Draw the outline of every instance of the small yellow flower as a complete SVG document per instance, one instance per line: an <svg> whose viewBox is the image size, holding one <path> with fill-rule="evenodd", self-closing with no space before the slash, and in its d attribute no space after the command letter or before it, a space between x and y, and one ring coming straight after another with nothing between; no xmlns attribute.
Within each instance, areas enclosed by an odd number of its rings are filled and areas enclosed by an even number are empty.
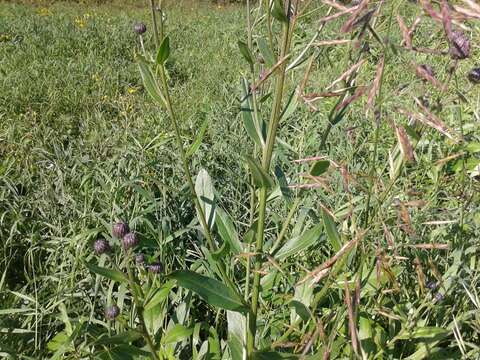
<svg viewBox="0 0 480 360"><path fill-rule="evenodd" d="M49 16L51 14L48 8L44 7L41 8L37 10L37 14L41 16Z"/></svg>
<svg viewBox="0 0 480 360"><path fill-rule="evenodd" d="M3 42L7 42L11 40L12 38L13 37L9 34L5 33L0 33L0 43Z"/></svg>
<svg viewBox="0 0 480 360"><path fill-rule="evenodd" d="M86 26L86 22L85 19L78 17L76 18L75 19L75 24L80 28L84 28Z"/></svg>
<svg viewBox="0 0 480 360"><path fill-rule="evenodd" d="M101 78L98 74L93 74L92 77L93 80L97 82L98 82L102 79Z"/></svg>
<svg viewBox="0 0 480 360"><path fill-rule="evenodd" d="M127 90L129 94L133 94L137 92L138 90L138 88L136 87L129 87Z"/></svg>

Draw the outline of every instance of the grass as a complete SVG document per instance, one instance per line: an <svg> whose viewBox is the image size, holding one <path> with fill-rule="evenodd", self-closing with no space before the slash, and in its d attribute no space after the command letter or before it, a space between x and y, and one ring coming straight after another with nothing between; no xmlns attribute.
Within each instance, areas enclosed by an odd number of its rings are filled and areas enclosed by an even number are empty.
<svg viewBox="0 0 480 360"><path fill-rule="evenodd" d="M3 79L0 94L0 355L46 358L58 351L62 333L71 336L75 328L81 335L64 348L65 357L92 356L92 341L110 327L102 320L104 303L116 298L122 310L131 307L126 288L96 279L82 263L93 258L91 245L99 235L108 239L113 221L125 218L140 235L143 248L151 258L159 257L168 272L183 268L209 268L175 147L173 134L165 114L152 103L145 92L133 54L138 42L131 28L134 21L150 22L148 10L138 5L77 5L58 3L50 6L0 3L0 71ZM323 150L320 141L336 98L319 102L315 113L302 104L279 127L280 142L274 156L290 183L300 183L309 166L291 161L324 154L351 174L347 192L340 171L329 170L322 188L302 193L303 203L286 235L289 240L322 220L322 206L333 212L343 242L364 228L366 194L372 194L370 233L349 257L347 269L331 279L330 286L320 283L312 296L292 285L335 253L326 235L307 250L281 261L282 273L270 265L262 269L273 276L263 283L262 321L260 347L299 350L316 328L312 321L289 328L300 309L288 302L295 298L308 307L317 300L316 319L327 331L318 341L318 354L330 351L331 358L352 358L343 283L362 278L362 297L357 316L361 346L373 358L477 358L480 353L480 325L478 317L478 261L480 222L478 177L473 174L478 163L480 87L468 85L465 75L478 59L479 27L472 23L472 58L461 62L447 94L416 78L410 62L433 64L438 80L447 81L449 58L400 51L386 63L381 103L384 117L380 124L377 156L371 156L375 147L375 119L363 111L364 100L354 103L343 120L330 132ZM167 65L172 95L186 145L192 143L205 123L206 135L191 161L194 174L205 167L212 178L220 204L236 218L235 225L242 239L248 238L249 221L248 174L241 157L252 153L253 146L243 128L240 110L240 76L248 74L248 65L238 51L237 41L246 39L243 6L215 6L186 1L167 7L167 24L173 51ZM458 157L466 149L431 129L425 130L415 149L417 163L401 168L399 180L392 182L389 176L389 152L398 141L387 120L407 124L397 108L413 109L412 96L428 94L432 103L439 98L443 106L436 113L458 133L463 133L470 150ZM185 326L201 325L190 346L172 351L172 357L188 358L205 343L212 354L216 340L223 353L227 342L226 315L179 289L172 297L169 314ZM347 46L321 48L305 90L307 94L321 91L351 64ZM270 215L266 225L266 249L273 243L289 208L280 198L268 204ZM416 35L426 47L448 47L431 20L423 22ZM381 47L373 42L358 82L370 83L381 55ZM316 30L316 16L307 17L292 45L297 53ZM388 31L389 18L383 18L375 29L383 35L389 33L391 43L400 44L400 33ZM410 23L419 10L398 2L395 7ZM287 73L286 90L288 96L301 79L301 72ZM324 39L337 38L339 23L330 23L321 34ZM239 262L234 258L226 260L228 269L240 279ZM422 249L422 244L448 245L448 249ZM425 287L431 280L440 285L434 292ZM151 32L147 32L146 45L152 51ZM160 327L171 328L170 320L164 318ZM129 327L116 323L115 332ZM359 266L353 259L363 253ZM282 337L288 329L294 329L287 338ZM133 327L134 319L125 319Z"/></svg>

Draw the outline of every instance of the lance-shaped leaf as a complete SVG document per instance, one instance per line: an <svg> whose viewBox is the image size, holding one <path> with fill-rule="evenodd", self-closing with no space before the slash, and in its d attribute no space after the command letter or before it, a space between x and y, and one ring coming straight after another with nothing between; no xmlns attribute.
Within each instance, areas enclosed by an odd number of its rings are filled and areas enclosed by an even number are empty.
<svg viewBox="0 0 480 360"><path fill-rule="evenodd" d="M255 64L254 63L254 59L250 50L247 44L241 41L238 41L238 45L240 52L246 61L251 65Z"/></svg>
<svg viewBox="0 0 480 360"><path fill-rule="evenodd" d="M264 60L267 67L270 68L274 66L276 62L276 58L274 53L273 52L270 48L267 41L263 38L259 38L257 41L257 45L260 52Z"/></svg>
<svg viewBox="0 0 480 360"><path fill-rule="evenodd" d="M274 0L274 3L272 11L272 16L279 21L284 23L288 23L288 18L285 12L284 6L283 5L283 1L279 0Z"/></svg>
<svg viewBox="0 0 480 360"><path fill-rule="evenodd" d="M254 141L257 146L262 147L264 143L264 138L262 133L260 124L257 123L253 115L254 113L252 101L252 96L249 90L249 85L247 79L243 78L241 82L241 112L244 126L250 138Z"/></svg>
<svg viewBox="0 0 480 360"><path fill-rule="evenodd" d="M215 204L214 191L211 179L208 173L205 169L201 169L196 178L195 189L198 197L207 222L208 228L211 229L214 223L215 219Z"/></svg>
<svg viewBox="0 0 480 360"><path fill-rule="evenodd" d="M128 279L125 274L117 270L116 270L100 267L90 262L84 262L86 267L92 272L110 279L119 282L128 282Z"/></svg>
<svg viewBox="0 0 480 360"><path fill-rule="evenodd" d="M249 156L245 156L244 158L248 165L252 174L254 181L255 185L260 188L270 188L274 186L274 182L267 172L258 164L256 160Z"/></svg>
<svg viewBox="0 0 480 360"><path fill-rule="evenodd" d="M228 243L231 251L235 254L239 254L243 252L243 246L238 237L238 235L233 222L230 216L221 208L217 208L216 215L216 222L217 230L224 242Z"/></svg>
<svg viewBox="0 0 480 360"><path fill-rule="evenodd" d="M162 42L157 53L157 57L156 58L157 64L162 65L163 65L168 58L170 54L170 52L169 37L165 37Z"/></svg>
<svg viewBox="0 0 480 360"><path fill-rule="evenodd" d="M275 257L280 260L292 255L297 254L303 250L314 244L315 242L319 240L322 233L323 226L320 223L309 230L305 231L302 235L292 238L288 241L285 244L278 252Z"/></svg>
<svg viewBox="0 0 480 360"><path fill-rule="evenodd" d="M186 270L180 270L169 275L169 278L176 280L179 286L189 289L197 294L210 305L228 310L244 313L248 311L248 307L243 302L242 298L236 293L221 282L217 280Z"/></svg>
<svg viewBox="0 0 480 360"><path fill-rule="evenodd" d="M138 64L143 83L145 88L152 99L156 102L163 106L165 105L165 99L161 91L161 89L152 73L152 72L148 64L144 58L139 56Z"/></svg>
<svg viewBox="0 0 480 360"><path fill-rule="evenodd" d="M335 223L332 217L328 212L323 209L322 210L322 217L327 235L328 238L335 252L339 251L342 245L342 242Z"/></svg>
<svg viewBox="0 0 480 360"><path fill-rule="evenodd" d="M314 163L309 172L311 176L319 176L326 172L328 170L330 163L330 161L328 160L321 160Z"/></svg>

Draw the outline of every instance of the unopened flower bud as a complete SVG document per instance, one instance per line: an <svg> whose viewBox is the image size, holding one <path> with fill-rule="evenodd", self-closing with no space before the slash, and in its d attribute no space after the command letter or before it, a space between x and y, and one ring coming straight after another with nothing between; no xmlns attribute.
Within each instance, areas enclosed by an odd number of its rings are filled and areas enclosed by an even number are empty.
<svg viewBox="0 0 480 360"><path fill-rule="evenodd" d="M151 264L149 267L149 271L155 274L158 274L162 272L163 270L163 265L159 262L158 262Z"/></svg>
<svg viewBox="0 0 480 360"><path fill-rule="evenodd" d="M468 78L471 83L476 84L480 83L480 67L478 67L470 70L469 74L468 72Z"/></svg>
<svg viewBox="0 0 480 360"><path fill-rule="evenodd" d="M123 248L126 250L130 248L135 247L138 243L139 241L135 233L131 232L129 232L123 237L122 242Z"/></svg>
<svg viewBox="0 0 480 360"><path fill-rule="evenodd" d="M113 305L111 306L106 308L105 311L105 318L108 320L113 320L120 314L120 310L118 306L117 305Z"/></svg>
<svg viewBox="0 0 480 360"><path fill-rule="evenodd" d="M144 254L140 253L136 255L135 260L137 265L144 265L145 263L145 258Z"/></svg>
<svg viewBox="0 0 480 360"><path fill-rule="evenodd" d="M97 239L94 243L94 250L97 255L100 255L109 252L111 248L110 247L109 243L104 239L103 238L101 239Z"/></svg>
<svg viewBox="0 0 480 360"><path fill-rule="evenodd" d="M134 25L134 30L137 34L141 35L145 33L147 29L145 24L143 23L137 23L135 24Z"/></svg>
<svg viewBox="0 0 480 360"><path fill-rule="evenodd" d="M459 31L454 31L450 40L449 48L449 52L452 59L464 59L469 57L470 53L470 42L463 32Z"/></svg>
<svg viewBox="0 0 480 360"><path fill-rule="evenodd" d="M119 223L115 223L112 228L112 235L117 238L120 239L122 239L129 231L129 227L127 223L123 222L117 222Z"/></svg>

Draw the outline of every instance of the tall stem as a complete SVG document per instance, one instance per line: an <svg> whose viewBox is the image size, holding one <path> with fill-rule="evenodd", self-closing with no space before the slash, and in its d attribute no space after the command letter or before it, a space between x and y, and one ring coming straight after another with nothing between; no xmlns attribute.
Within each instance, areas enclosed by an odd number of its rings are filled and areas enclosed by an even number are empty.
<svg viewBox="0 0 480 360"><path fill-rule="evenodd" d="M159 37L157 25L156 13L155 4L155 0L150 0L151 13L152 17L152 21L154 32L154 36L156 48L158 48L159 44Z"/></svg>
<svg viewBox="0 0 480 360"><path fill-rule="evenodd" d="M188 159L184 147L175 113L174 113L170 97L164 65L159 65L159 72L165 95L165 105L175 133L175 138L180 155L183 168L185 174L195 207L198 213L199 220L209 247L211 251L216 251L217 247L214 241L206 220L205 213L200 203L199 198L196 192L192 176L190 171ZM221 275L223 281L235 292L237 292L237 288L231 279L227 275L225 267L222 262L217 262L217 267Z"/></svg>
<svg viewBox="0 0 480 360"><path fill-rule="evenodd" d="M258 308L260 281L260 271L262 264L262 258L266 213L267 188L261 187L259 197L259 214L258 225L256 235L254 274L254 278L252 290L251 314L249 314L249 323L247 337L247 354L250 359L254 349ZM268 172L270 167L279 121L284 88L286 64L285 61L279 68L276 83L274 102L269 123L267 135L266 145L263 150L262 163L263 169ZM284 58L288 51L289 45L289 32L290 28L289 23L285 23L283 29L283 34L280 58Z"/></svg>

